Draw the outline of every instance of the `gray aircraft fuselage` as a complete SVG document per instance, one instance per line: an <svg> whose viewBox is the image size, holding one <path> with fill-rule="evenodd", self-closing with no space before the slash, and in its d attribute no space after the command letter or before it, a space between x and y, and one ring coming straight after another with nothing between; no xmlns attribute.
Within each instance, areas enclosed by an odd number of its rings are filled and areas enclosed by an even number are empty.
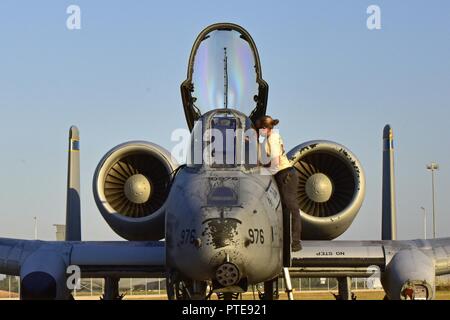
<svg viewBox="0 0 450 320"><path fill-rule="evenodd" d="M277 186L272 177L246 173L239 170L224 170L184 168L177 176L168 199L166 215L166 252L168 265L194 280L207 280L214 279L216 269L225 262L230 262L236 265L240 272L240 278L246 277L251 284L265 281L279 275L282 267L282 215ZM214 191L228 185L238 190L236 202L232 205L222 205L210 196Z"/></svg>
<svg viewBox="0 0 450 320"><path fill-rule="evenodd" d="M219 267L225 263L232 263L237 269L237 275L233 279L246 279L249 285L272 279L279 275L282 269L283 219L279 192L273 176L260 174L258 165L250 169L240 165L224 168L216 168L206 165L184 166L175 177L166 205L166 254L168 267L193 280L204 281L216 279Z"/></svg>

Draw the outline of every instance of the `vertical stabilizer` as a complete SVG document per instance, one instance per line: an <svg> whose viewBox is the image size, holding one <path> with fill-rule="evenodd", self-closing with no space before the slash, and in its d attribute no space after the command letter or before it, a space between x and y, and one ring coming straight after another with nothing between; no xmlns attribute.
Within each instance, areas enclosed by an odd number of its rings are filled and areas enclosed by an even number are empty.
<svg viewBox="0 0 450 320"><path fill-rule="evenodd" d="M397 235L396 211L395 190L394 163L393 131L390 125L385 125L383 133L383 163L382 198L382 240L397 240Z"/></svg>
<svg viewBox="0 0 450 320"><path fill-rule="evenodd" d="M80 212L81 212L80 205L80 162L79 135L79 131L77 127L71 126L69 133L68 169L67 192L66 223L65 241L81 241L81 219Z"/></svg>

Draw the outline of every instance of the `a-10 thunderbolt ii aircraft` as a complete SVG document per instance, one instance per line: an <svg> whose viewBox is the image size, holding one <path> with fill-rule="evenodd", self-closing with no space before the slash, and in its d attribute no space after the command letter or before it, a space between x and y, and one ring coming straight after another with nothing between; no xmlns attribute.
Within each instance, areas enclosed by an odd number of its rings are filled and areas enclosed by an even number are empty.
<svg viewBox="0 0 450 320"><path fill-rule="evenodd" d="M350 226L362 204L365 191L365 177L361 164L348 148L330 141L313 141L300 144L287 154L299 177L298 195L303 227L303 249L299 252L290 252L290 217L285 214L274 177L263 174L259 159L251 159L257 145L244 132L251 132L256 119L266 113L268 86L263 79L257 48L249 33L238 25L226 23L210 25L200 33L193 46L189 60L187 78L180 86L187 125L192 133L186 164L179 166L168 151L155 144L142 141L127 142L114 147L101 160L94 174L93 187L94 198L101 214L115 232L128 241L93 242L81 241L79 185L79 135L75 126L70 130L66 228L66 241L38 241L0 238L0 273L21 276L21 299L71 299L71 291L68 285L73 270L79 268L82 277L105 278L104 299L119 299L118 279L128 277L167 277L168 299L207 299L214 293L228 300L255 284L264 283L263 299L276 299L278 277L285 277L290 298L290 277L334 277L339 280L339 299L351 299L350 277L370 277L379 271L387 299L432 299L435 295L435 276L450 273L450 239L396 241L392 130L388 125L384 130L382 239L374 241L330 241L342 234ZM219 140L215 133L226 133L231 131L232 135Z"/></svg>

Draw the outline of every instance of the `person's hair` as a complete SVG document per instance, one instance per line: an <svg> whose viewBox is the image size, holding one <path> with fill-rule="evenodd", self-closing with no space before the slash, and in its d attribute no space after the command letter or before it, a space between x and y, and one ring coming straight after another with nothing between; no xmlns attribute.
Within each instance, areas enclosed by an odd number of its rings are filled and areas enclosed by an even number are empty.
<svg viewBox="0 0 450 320"><path fill-rule="evenodd" d="M256 128L259 129L265 128L272 129L273 129L273 127L279 123L279 121L278 119L274 119L271 117L266 115L259 118L256 122Z"/></svg>

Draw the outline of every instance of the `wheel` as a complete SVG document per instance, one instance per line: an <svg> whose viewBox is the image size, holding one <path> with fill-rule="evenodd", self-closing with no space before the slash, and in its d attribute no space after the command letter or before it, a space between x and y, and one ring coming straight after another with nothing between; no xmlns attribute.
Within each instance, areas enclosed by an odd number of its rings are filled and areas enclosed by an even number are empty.
<svg viewBox="0 0 450 320"><path fill-rule="evenodd" d="M176 272L170 273L166 280L167 294L169 300L204 300L209 298L210 294L208 295L206 294L207 288L207 282L203 281L198 281L187 279L181 279Z"/></svg>

